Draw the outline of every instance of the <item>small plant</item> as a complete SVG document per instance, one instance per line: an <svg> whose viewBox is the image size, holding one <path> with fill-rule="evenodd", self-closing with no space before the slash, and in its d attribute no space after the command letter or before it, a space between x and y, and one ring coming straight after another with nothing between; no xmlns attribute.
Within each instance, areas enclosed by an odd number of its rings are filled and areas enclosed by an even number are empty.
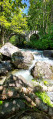
<svg viewBox="0 0 53 119"><path fill-rule="evenodd" d="M44 85L48 85L48 82L46 81L44 81Z"/></svg>
<svg viewBox="0 0 53 119"><path fill-rule="evenodd" d="M46 92L38 92L40 91L34 93L43 101L43 102L52 107L53 107L53 103L52 105L50 99L48 96Z"/></svg>

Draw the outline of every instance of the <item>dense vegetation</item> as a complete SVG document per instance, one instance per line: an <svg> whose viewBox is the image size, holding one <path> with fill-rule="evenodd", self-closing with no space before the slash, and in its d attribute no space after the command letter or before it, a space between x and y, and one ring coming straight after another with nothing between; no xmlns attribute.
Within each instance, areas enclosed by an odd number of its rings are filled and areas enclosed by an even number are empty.
<svg viewBox="0 0 53 119"><path fill-rule="evenodd" d="M0 21L0 35L1 33L0 39L0 43L3 44L6 42L10 41L12 43L17 46L22 47L26 47L38 49L53 49L53 1L51 0L29 0L30 4L28 11L28 14L27 15L22 12L22 9L25 8L26 4L24 4L20 1L22 0L1 0L0 5L1 10L0 11L0 16L1 14ZM34 34L30 37L30 41L26 41L25 36L24 34L26 33L24 32L29 33L31 31L33 31L31 30L40 31L38 32L38 36L37 38L36 34Z"/></svg>

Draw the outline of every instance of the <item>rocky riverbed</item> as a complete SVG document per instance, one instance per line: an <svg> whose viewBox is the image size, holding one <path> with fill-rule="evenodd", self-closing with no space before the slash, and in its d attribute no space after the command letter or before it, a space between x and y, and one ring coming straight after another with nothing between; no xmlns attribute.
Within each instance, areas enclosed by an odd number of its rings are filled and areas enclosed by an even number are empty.
<svg viewBox="0 0 53 119"><path fill-rule="evenodd" d="M53 56L51 53L50 58L50 59L46 57L46 59L43 55L43 51L31 50L23 50L16 47L9 43L6 43L0 50L0 117L3 119L22 119L53 119L53 86L53 61L51 57L53 57ZM41 98L39 97L41 96L36 95L37 93L38 92L42 95L43 93L46 97L45 100ZM49 100L48 96L50 97L50 99ZM48 102L46 98L48 98ZM48 95L47 97L46 95L47 94ZM53 53L53 51L51 52L52 53ZM45 92L47 93L45 94ZM49 53L50 55L50 52Z"/></svg>

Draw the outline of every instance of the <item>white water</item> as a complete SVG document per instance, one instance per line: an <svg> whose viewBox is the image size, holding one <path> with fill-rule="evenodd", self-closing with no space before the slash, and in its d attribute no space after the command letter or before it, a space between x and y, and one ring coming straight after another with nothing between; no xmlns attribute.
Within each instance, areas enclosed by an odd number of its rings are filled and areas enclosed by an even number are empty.
<svg viewBox="0 0 53 119"><path fill-rule="evenodd" d="M43 56L43 52L42 51L32 50L28 50L24 49L26 50L22 49L20 50L24 51L22 50L27 51L31 51L32 52L34 56L34 60L32 61L32 65L30 66L28 70L23 70L23 69L15 72L14 75L19 76L20 75L24 77L27 81L31 81L33 78L33 77L30 72L31 70L34 66L37 61L43 61L48 63L52 65L53 65L53 60L48 59L50 58L46 58Z"/></svg>

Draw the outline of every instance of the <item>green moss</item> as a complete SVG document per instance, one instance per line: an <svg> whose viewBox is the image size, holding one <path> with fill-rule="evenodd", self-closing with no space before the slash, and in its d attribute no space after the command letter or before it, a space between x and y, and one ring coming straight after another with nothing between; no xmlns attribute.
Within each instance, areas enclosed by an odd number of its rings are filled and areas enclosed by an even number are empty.
<svg viewBox="0 0 53 119"><path fill-rule="evenodd" d="M53 103L52 105L50 99L46 93L47 92L38 92L40 91L34 93L43 101L43 102L52 107L53 107Z"/></svg>

